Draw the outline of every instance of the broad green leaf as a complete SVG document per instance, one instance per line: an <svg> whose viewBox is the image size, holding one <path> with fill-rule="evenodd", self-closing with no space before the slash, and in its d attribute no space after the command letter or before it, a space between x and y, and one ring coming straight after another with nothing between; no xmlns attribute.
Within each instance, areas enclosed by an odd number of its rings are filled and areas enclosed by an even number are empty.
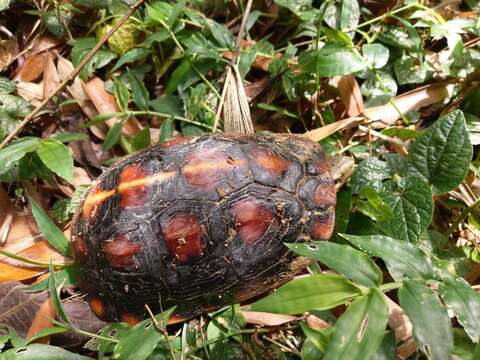
<svg viewBox="0 0 480 360"><path fill-rule="evenodd" d="M301 349L301 354L300 352L301 358L303 360L317 360L322 358L323 354L323 352L319 350L312 339L312 338L307 337L303 343Z"/></svg>
<svg viewBox="0 0 480 360"><path fill-rule="evenodd" d="M286 244L289 249L302 256L305 256L318 261L355 282L366 287L373 287L381 285L383 279L381 270L378 267L367 255L347 245L342 245L330 242L316 241L305 244L300 243L290 244Z"/></svg>
<svg viewBox="0 0 480 360"><path fill-rule="evenodd" d="M142 80L132 71L128 70L127 75L131 87L132 93L132 97L134 102L138 107L139 109L144 110L148 110L149 106L149 94Z"/></svg>
<svg viewBox="0 0 480 360"><path fill-rule="evenodd" d="M2 354L2 360L39 360L43 359L47 360L92 360L93 358L73 353L66 350L62 348L54 346L42 344L30 344L28 346L16 349L11 349L7 351Z"/></svg>
<svg viewBox="0 0 480 360"><path fill-rule="evenodd" d="M314 345L322 352L324 352L328 344L331 335L333 331L333 328L324 329L323 331L318 331L308 327L304 322L300 322L300 326L307 338L311 340Z"/></svg>
<svg viewBox="0 0 480 360"><path fill-rule="evenodd" d="M62 254L68 256L70 251L70 243L63 233L57 227L40 206L30 197L29 199L31 206L33 215L40 231L46 238L50 245L56 249Z"/></svg>
<svg viewBox="0 0 480 360"><path fill-rule="evenodd" d="M465 118L463 114L460 110L456 110L445 116L439 119L410 146L408 160L412 166L412 170L425 179L432 185L435 193L440 194L445 193L453 189L461 183L467 174L473 152L465 122Z"/></svg>
<svg viewBox="0 0 480 360"><path fill-rule="evenodd" d="M162 143L170 139L173 133L174 127L174 122L172 118L166 118L162 123L160 127L159 140L157 142Z"/></svg>
<svg viewBox="0 0 480 360"><path fill-rule="evenodd" d="M289 0L274 0L274 2L280 6L287 8L293 13L297 15L298 16L300 16L302 12L307 11L311 9L312 0L297 0L293 1Z"/></svg>
<svg viewBox="0 0 480 360"><path fill-rule="evenodd" d="M362 52L368 63L372 68L379 69L383 67L388 63L389 57L389 52L388 48L383 45L378 43L372 44L367 44L362 47Z"/></svg>
<svg viewBox="0 0 480 360"><path fill-rule="evenodd" d="M113 80L113 90L116 101L119 107L122 111L127 111L128 109L128 105L130 101L130 92L124 82L117 78Z"/></svg>
<svg viewBox="0 0 480 360"><path fill-rule="evenodd" d="M31 343L43 337L66 332L69 330L67 328L60 326L53 326L41 330L28 339L28 343Z"/></svg>
<svg viewBox="0 0 480 360"><path fill-rule="evenodd" d="M122 119L118 121L117 121L114 125L108 132L103 144L103 149L105 150L109 150L118 143L125 120L126 119Z"/></svg>
<svg viewBox="0 0 480 360"><path fill-rule="evenodd" d="M344 31L350 28L351 29L355 28L358 25L360 17L360 8L358 0L343 0L342 5L340 19L340 29Z"/></svg>
<svg viewBox="0 0 480 360"><path fill-rule="evenodd" d="M301 69L303 73L313 73L320 77L333 77L333 76L350 74L364 69L367 67L367 63L358 55L349 49L335 45L326 45L325 47L317 51L306 52L301 54L299 60Z"/></svg>
<svg viewBox="0 0 480 360"><path fill-rule="evenodd" d="M210 31L217 42L222 48L229 49L233 49L234 45L234 37L231 31L224 25L217 22L213 20L207 19L206 23Z"/></svg>
<svg viewBox="0 0 480 360"><path fill-rule="evenodd" d="M1 76L0 77L0 94L9 94L15 91L16 89L16 83L13 81L12 81L5 77ZM0 7L1 9L1 4Z"/></svg>
<svg viewBox="0 0 480 360"><path fill-rule="evenodd" d="M342 237L346 239L361 250L372 256L379 257L385 262L392 276L396 279L400 279L404 277L422 279L430 279L434 277L434 270L430 259L425 253L415 246L407 242L380 235L375 235L357 236L353 235L339 234Z"/></svg>
<svg viewBox="0 0 480 360"><path fill-rule="evenodd" d="M392 331L388 331L390 332L387 332L383 339L381 344L374 356L373 356L372 360L388 360L395 359L396 357L396 344L395 333Z"/></svg>
<svg viewBox="0 0 480 360"><path fill-rule="evenodd" d="M31 137L23 137L18 140L12 141L12 143L3 149L0 150L0 174L4 173L11 169L15 163L17 161L24 157L26 154L37 150L38 147L41 142L41 138Z"/></svg>
<svg viewBox="0 0 480 360"><path fill-rule="evenodd" d="M345 278L335 274L317 274L308 277L295 279L284 285L268 296L258 301L251 305L252 311L261 311L277 313L296 314L311 310L329 309L335 307L361 295L361 290Z"/></svg>
<svg viewBox="0 0 480 360"><path fill-rule="evenodd" d="M136 61L145 59L146 58L151 54L151 49L145 48L135 48L128 51L119 58L115 64L111 71L115 71L125 64Z"/></svg>
<svg viewBox="0 0 480 360"><path fill-rule="evenodd" d="M384 201L390 208L394 215L393 217L386 217L378 220L378 224L384 233L394 238L415 243L431 222L433 214L433 195L429 186L419 177L409 176L401 179L398 183L391 181L386 183L384 189L381 193Z"/></svg>
<svg viewBox="0 0 480 360"><path fill-rule="evenodd" d="M361 189L365 186L373 187L375 189L379 191L382 187L383 180L388 179L392 175L391 170L386 162L374 157L371 157L358 164L358 165L353 175L350 180L351 185L353 193L359 193Z"/></svg>
<svg viewBox="0 0 480 360"><path fill-rule="evenodd" d="M182 103L181 99L177 96L173 95L165 95L150 101L150 105L154 110L158 112L176 116L180 116L184 115L182 107Z"/></svg>
<svg viewBox="0 0 480 360"><path fill-rule="evenodd" d="M388 220L394 218L392 210L388 204L384 200L380 194L373 188L368 186L363 186L360 191L360 197L364 198L367 200L356 199L355 203L356 209L369 217L373 220L379 222Z"/></svg>
<svg viewBox="0 0 480 360"><path fill-rule="evenodd" d="M145 360L152 354L163 336L163 334L156 329L155 326L151 325L146 328L138 324L127 332L121 332L118 337L118 342L115 348L114 354L120 359L125 360Z"/></svg>
<svg viewBox="0 0 480 360"><path fill-rule="evenodd" d="M45 140L40 143L37 150L37 153L39 157L46 166L52 171L70 183L72 183L73 179L73 170L74 166L73 161L73 157L71 153L69 148L59 141L57 140Z"/></svg>
<svg viewBox="0 0 480 360"><path fill-rule="evenodd" d="M368 295L363 296L357 299L350 305L345 313L338 319L332 336L324 355L323 360L330 360L371 359L381 344L385 334L386 327L388 320L388 308L383 293L376 289L371 289Z"/></svg>
<svg viewBox="0 0 480 360"><path fill-rule="evenodd" d="M49 136L48 138L54 140L61 141L59 142L65 143L77 141L80 141L88 139L87 135L83 133L73 132L59 132L61 133L56 133Z"/></svg>
<svg viewBox="0 0 480 360"><path fill-rule="evenodd" d="M392 46L405 49L410 51L414 51L417 49L417 45L414 40L410 38L409 34L403 29L397 26L391 26L387 25L384 29L385 30L378 33L380 41Z"/></svg>
<svg viewBox="0 0 480 360"><path fill-rule="evenodd" d="M453 338L451 324L447 310L430 288L423 284L413 280L405 280L398 293L401 307L408 316L413 325L413 335L419 347L427 356L433 360L449 360L453 347Z"/></svg>
<svg viewBox="0 0 480 360"><path fill-rule="evenodd" d="M168 18L167 22L167 26L171 29L177 20L181 15L185 9L187 1L185 0L178 0L169 15Z"/></svg>
<svg viewBox="0 0 480 360"><path fill-rule="evenodd" d="M442 282L439 289L439 293L443 301L447 306L451 310L454 312L460 324L462 325L472 341L478 343L480 339L480 325L478 320L480 319L480 295L464 280L458 277L458 279Z"/></svg>

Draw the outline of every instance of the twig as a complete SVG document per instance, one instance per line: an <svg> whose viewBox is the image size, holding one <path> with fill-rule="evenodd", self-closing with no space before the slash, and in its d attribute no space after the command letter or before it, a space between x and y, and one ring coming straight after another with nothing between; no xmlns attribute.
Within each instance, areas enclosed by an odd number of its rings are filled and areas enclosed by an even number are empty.
<svg viewBox="0 0 480 360"><path fill-rule="evenodd" d="M241 41L243 38L249 13L250 13L253 2L253 0L248 0L242 20L242 21L236 40L235 47L231 61L231 65L235 65L237 61L238 56L241 44Z"/></svg>
<svg viewBox="0 0 480 360"><path fill-rule="evenodd" d="M465 219L468 215L474 211L480 204L480 198L478 198L473 204L468 207L466 207L454 222L449 228L446 233L446 237L449 238L458 227Z"/></svg>
<svg viewBox="0 0 480 360"><path fill-rule="evenodd" d="M75 79L75 78L99 50L107 41L128 19L146 0L138 0L112 28L85 56L73 71L68 75L64 81L59 84L49 96L45 99L31 112L24 119L0 144L0 149L6 146L41 110L44 106L66 86Z"/></svg>

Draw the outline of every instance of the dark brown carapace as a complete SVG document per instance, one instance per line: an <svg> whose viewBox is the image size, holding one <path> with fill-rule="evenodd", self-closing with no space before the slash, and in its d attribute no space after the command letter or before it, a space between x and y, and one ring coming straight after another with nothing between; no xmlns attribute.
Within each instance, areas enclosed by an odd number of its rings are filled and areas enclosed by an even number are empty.
<svg viewBox="0 0 480 360"><path fill-rule="evenodd" d="M191 138L179 138L134 155L106 171L91 187L75 217L72 238L75 257L81 271L81 286L89 294L92 311L105 320L133 323L143 318L146 303L155 311L176 305L175 318L179 321L211 309L258 296L289 280L306 265L307 261L292 254L283 243L330 239L334 226L335 188L324 153L318 144L298 136L286 135L234 135L222 134Z"/></svg>

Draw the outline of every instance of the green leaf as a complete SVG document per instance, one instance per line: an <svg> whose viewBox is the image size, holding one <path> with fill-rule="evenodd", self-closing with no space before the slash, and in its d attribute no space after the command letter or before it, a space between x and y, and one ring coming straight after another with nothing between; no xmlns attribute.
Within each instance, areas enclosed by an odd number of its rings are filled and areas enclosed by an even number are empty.
<svg viewBox="0 0 480 360"><path fill-rule="evenodd" d="M480 296L466 281L461 278L456 278L458 279L442 282L439 289L439 293L443 301L447 306L448 308L454 312L459 322L464 328L469 337L473 342L478 343L480 339L480 325L478 321L480 318Z"/></svg>
<svg viewBox="0 0 480 360"><path fill-rule="evenodd" d="M65 143L77 141L82 141L88 139L87 135L83 133L73 132L59 132L61 133L56 133L49 136L48 138L54 140L61 141L59 142Z"/></svg>
<svg viewBox="0 0 480 360"><path fill-rule="evenodd" d="M358 55L351 50L337 45L326 45L325 47L317 51L306 52L300 55L299 62L303 73L315 73L320 77L333 77L333 76L350 74L364 69L367 67L367 63Z"/></svg>
<svg viewBox="0 0 480 360"><path fill-rule="evenodd" d="M62 254L68 256L70 252L70 243L63 233L56 226L53 222L39 205L30 197L29 199L31 206L33 215L40 231L46 238L49 244L56 249Z"/></svg>
<svg viewBox="0 0 480 360"><path fill-rule="evenodd" d="M130 92L124 82L116 78L113 82L113 90L116 101L119 107L122 111L127 111L128 109L128 105L130 101Z"/></svg>
<svg viewBox="0 0 480 360"><path fill-rule="evenodd" d="M432 185L435 193L440 194L445 193L453 189L461 183L467 174L473 152L465 122L465 118L463 114L460 110L456 110L445 116L439 119L410 146L408 160L412 166L412 170L425 179Z"/></svg>
<svg viewBox="0 0 480 360"><path fill-rule="evenodd" d="M103 144L103 149L105 150L109 150L118 143L119 139L120 139L121 131L125 122L125 117L124 119L118 120L115 124L108 132Z"/></svg>
<svg viewBox="0 0 480 360"><path fill-rule="evenodd" d="M308 277L295 279L282 286L270 295L258 301L251 305L252 311L260 311L289 314L296 314L315 309L329 309L335 307L361 295L361 290L345 278L335 274L317 274Z"/></svg>
<svg viewBox="0 0 480 360"><path fill-rule="evenodd" d="M126 332L121 332L118 337L118 342L115 348L114 354L123 360L145 360L152 354L163 336L153 325L146 327L137 325Z"/></svg>
<svg viewBox="0 0 480 360"><path fill-rule="evenodd" d="M112 0L72 0L75 5L83 6L92 9L100 9L107 8L112 2Z"/></svg>
<svg viewBox="0 0 480 360"><path fill-rule="evenodd" d="M136 151L146 148L150 146L151 142L150 128L147 125L146 127L136 134L134 138L131 140L131 144L135 152Z"/></svg>
<svg viewBox="0 0 480 360"><path fill-rule="evenodd" d="M111 71L115 71L125 64L136 61L145 59L146 58L151 54L151 49L145 48L135 48L128 51L119 58L115 64Z"/></svg>
<svg viewBox="0 0 480 360"><path fill-rule="evenodd" d="M66 332L69 330L67 328L59 326L51 326L53 327L46 328L41 330L27 340L29 344L43 337Z"/></svg>
<svg viewBox="0 0 480 360"><path fill-rule="evenodd" d="M23 137L19 139L14 141L13 141L6 147L0 151L0 174L4 173L11 169L14 165L16 161L20 160L22 158L28 153L36 151L41 142L41 138L31 137Z"/></svg>
<svg viewBox="0 0 480 360"><path fill-rule="evenodd" d="M429 186L422 179L413 176L409 176L401 179L398 183L392 181L387 183L384 190L380 192L384 202L388 205L395 216L392 217L379 219L378 224L384 233L397 239L406 240L413 243L417 242L419 237L426 229L431 222L433 214L433 195Z"/></svg>
<svg viewBox="0 0 480 360"><path fill-rule="evenodd" d="M162 143L166 141L171 138L174 130L174 122L172 118L166 118L162 123L160 127L160 131L158 143Z"/></svg>
<svg viewBox="0 0 480 360"><path fill-rule="evenodd" d="M408 316L413 325L413 332L414 338L422 351L433 360L449 360L453 347L453 338L450 320L446 309L430 288L425 285L413 280L405 280L398 293L401 307Z"/></svg>
<svg viewBox="0 0 480 360"><path fill-rule="evenodd" d="M70 265L56 272L55 273L56 283L60 283L64 285L64 286L68 286L76 284L78 279L78 268L74 265ZM29 292L37 292L44 291L48 290L49 282L49 277L43 280L27 287L22 291Z"/></svg>
<svg viewBox="0 0 480 360"><path fill-rule="evenodd" d="M158 112L176 116L183 116L184 114L182 107L182 103L181 99L177 96L173 95L165 95L150 101L150 105L154 110Z"/></svg>
<svg viewBox="0 0 480 360"><path fill-rule="evenodd" d="M359 4L357 0L342 0L342 6L340 18L340 29L345 31L346 29L350 28L350 29L354 28L358 25L360 17L360 8Z"/></svg>
<svg viewBox="0 0 480 360"><path fill-rule="evenodd" d="M372 187L377 190L382 189L383 185L382 186L383 180L388 179L392 175L391 170L387 163L378 159L379 158L371 157L358 164L355 172L351 178L350 181L352 188L352 192L358 194L363 187L366 186Z"/></svg>
<svg viewBox="0 0 480 360"><path fill-rule="evenodd" d="M383 45L378 43L372 44L365 44L362 48L363 54L367 61L370 66L376 69L380 69L385 66L388 62L389 58L389 52L388 48Z"/></svg>
<svg viewBox="0 0 480 360"><path fill-rule="evenodd" d="M59 347L49 345L41 344L30 344L28 346L16 349L11 349L7 351L2 354L2 360L38 360L42 359L49 360L92 360L92 358L73 353Z"/></svg>
<svg viewBox="0 0 480 360"><path fill-rule="evenodd" d="M413 245L407 242L394 239L386 236L376 235L357 236L353 235L339 234L342 237L346 239L361 250L372 256L379 257L385 262L392 276L396 279L400 279L405 276L414 279L432 279L434 276L434 270L430 258L422 251Z"/></svg>
<svg viewBox="0 0 480 360"><path fill-rule="evenodd" d="M52 171L70 183L72 183L73 179L73 169L74 167L73 158L69 148L59 141L57 140L43 140L38 147L37 152L38 155L44 164Z"/></svg>
<svg viewBox="0 0 480 360"><path fill-rule="evenodd" d="M105 66L118 56L118 55L104 47L102 47L85 66L80 73L81 80L86 80L90 74L92 74L95 70ZM84 57L96 44L96 39L93 37L89 37L85 38L79 38L69 41L68 44L73 46L71 53L72 59L72 63L76 66L81 62Z"/></svg>
<svg viewBox="0 0 480 360"><path fill-rule="evenodd" d="M321 352L325 352L327 346L333 329L331 328L320 331L315 330L309 327L303 322L301 321L300 326L302 330L308 339L310 339L317 349L321 351Z"/></svg>
<svg viewBox="0 0 480 360"><path fill-rule="evenodd" d="M311 8L312 0L298 0L294 1L288 0L274 0L274 2L280 6L287 8L293 13L297 15L297 16L301 15L301 13L306 11L311 10Z"/></svg>
<svg viewBox="0 0 480 360"><path fill-rule="evenodd" d="M67 324L70 324L69 320L63 308L60 297L60 291L63 286L63 283L57 284L55 272L51 263L49 267L49 271L50 277L49 275L48 289L51 301L55 309L57 316Z"/></svg>
<svg viewBox="0 0 480 360"><path fill-rule="evenodd" d="M377 266L367 255L349 246L337 244L330 242L316 241L305 244L300 243L290 244L286 244L289 249L302 256L305 256L318 261L355 282L366 287L373 287L381 285L383 279L381 270Z"/></svg>
<svg viewBox="0 0 480 360"><path fill-rule="evenodd" d="M385 334L385 331L388 320L388 308L383 293L376 289L371 289L368 295L363 296L357 299L350 305L345 313L338 319L332 336L324 355L323 360L352 359L371 359L381 344Z"/></svg>
<svg viewBox="0 0 480 360"><path fill-rule="evenodd" d="M138 107L139 109L144 110L148 110L149 106L149 94L144 84L136 74L129 69L127 72L127 76L131 87L132 93L132 97L134 102Z"/></svg>

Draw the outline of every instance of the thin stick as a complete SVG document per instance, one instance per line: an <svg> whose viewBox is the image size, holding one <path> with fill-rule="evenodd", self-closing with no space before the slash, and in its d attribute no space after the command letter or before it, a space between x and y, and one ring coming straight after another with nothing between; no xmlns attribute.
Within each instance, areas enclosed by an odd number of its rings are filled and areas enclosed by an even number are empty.
<svg viewBox="0 0 480 360"><path fill-rule="evenodd" d="M99 50L107 41L128 19L146 0L138 0L112 28L86 55L73 71L69 74L65 80L59 84L57 88L45 99L31 112L24 119L0 144L0 149L6 146L45 106L51 99L64 89L65 86L75 79L75 78Z"/></svg>
<svg viewBox="0 0 480 360"><path fill-rule="evenodd" d="M247 4L239 31L237 35L234 52L233 52L231 61L231 65L235 65L237 61L238 56L241 44L241 41L243 38L249 13L250 13L252 7L253 1L254 0L248 0Z"/></svg>

